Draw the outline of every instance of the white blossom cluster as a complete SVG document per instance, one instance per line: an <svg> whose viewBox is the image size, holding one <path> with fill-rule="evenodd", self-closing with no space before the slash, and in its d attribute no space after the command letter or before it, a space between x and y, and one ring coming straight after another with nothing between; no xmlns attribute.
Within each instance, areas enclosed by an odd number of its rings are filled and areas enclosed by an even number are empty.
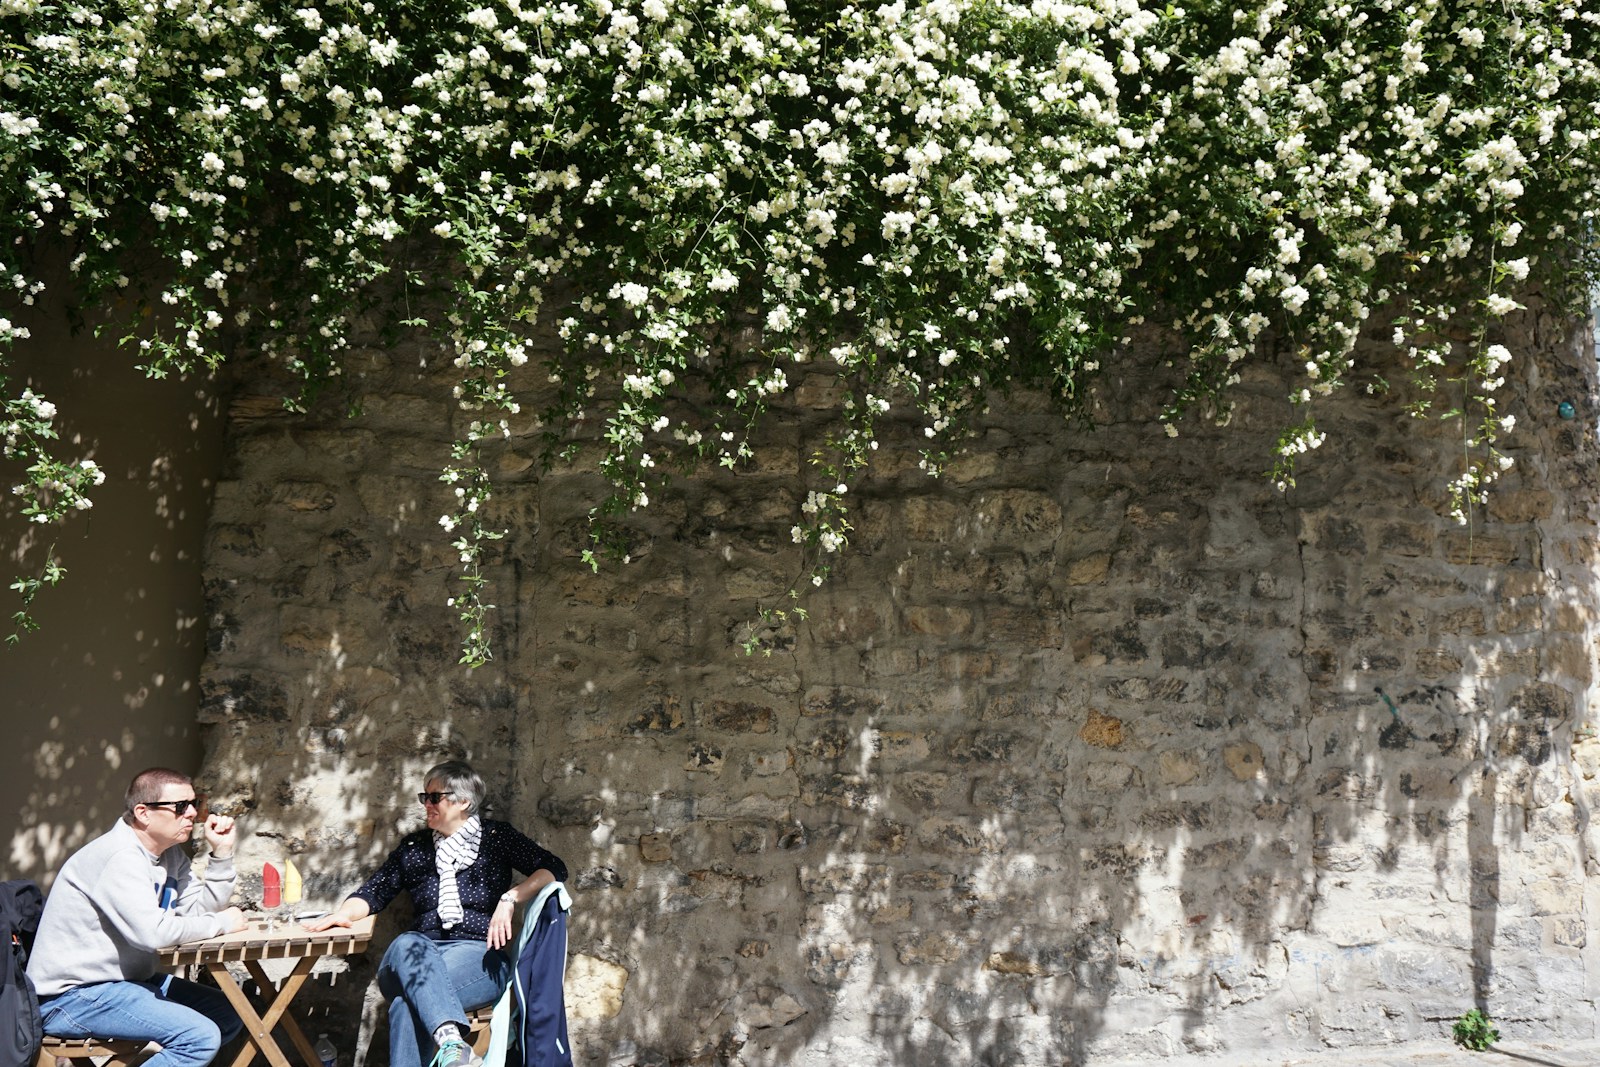
<svg viewBox="0 0 1600 1067"><path fill-rule="evenodd" d="M25 387L16 397L5 397L0 412L0 459L23 468L23 479L11 487L11 494L19 499L19 512L31 522L45 524L58 522L74 511L85 510L92 506L89 490L103 483L106 476L98 464L90 459L68 462L57 459L50 452L49 442L59 437L54 423L57 413L56 405ZM15 620L20 624L26 624L26 616Z"/></svg>
<svg viewBox="0 0 1600 1067"><path fill-rule="evenodd" d="M438 337L455 366L468 427L448 465L464 491L445 528L479 549L497 532L482 519L491 488L475 457L503 434L536 323L553 322L567 348L545 368L562 399L545 417L554 454L576 445L573 426L600 427L601 468L616 492L598 516L640 508L667 472L703 459L733 467L750 456L749 432L771 405L792 403L803 373L836 375L840 400L795 537L815 552L814 579L849 537L844 488L871 459L883 419L918 422L934 472L990 392L1017 382L1047 387L1069 412L1085 402L1096 376L1131 359L1123 340L1145 320L1173 326L1190 342L1164 421L1169 434L1195 405L1221 419L1244 361L1298 352L1275 479L1289 486L1295 460L1324 440L1311 418L1317 399L1372 376L1354 363L1354 342L1375 314L1396 314L1394 337L1424 391L1464 383L1476 452L1455 493L1464 507L1506 463L1496 444L1510 428L1492 401L1510 355L1494 339L1523 286L1592 277L1600 180L1600 14L1561 0L1368 0L1327 5L1264 0L1194 6L1127 0L899 0L817 5L781 0L427 0L148 0L111 9L55 0L0 0L0 218L7 258L47 237L68 241L83 293L128 310L143 363L159 374L259 347L315 385L339 373L352 329L374 309ZM480 556L463 548L467 589L457 603L474 634L485 635ZM39 282L27 265L1 262L0 289L31 300Z"/></svg>

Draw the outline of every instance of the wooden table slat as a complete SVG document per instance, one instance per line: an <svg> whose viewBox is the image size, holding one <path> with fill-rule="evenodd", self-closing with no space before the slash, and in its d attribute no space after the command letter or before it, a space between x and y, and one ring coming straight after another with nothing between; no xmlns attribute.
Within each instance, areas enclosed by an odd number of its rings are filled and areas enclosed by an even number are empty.
<svg viewBox="0 0 1600 1067"><path fill-rule="evenodd" d="M255 920L249 928L217 937L184 943L164 951L161 955L164 962L173 964L203 962L208 958L222 958L241 961L252 958L289 958L310 955L346 954L359 952L371 938L373 919L369 916L347 929L337 927L324 931L307 931L296 923L282 923L274 930L268 930L262 920Z"/></svg>
<svg viewBox="0 0 1600 1067"><path fill-rule="evenodd" d="M265 921L257 920L246 930L179 945L158 954L164 966L202 965L210 973L241 1017L247 1042L234 1061L234 1067L247 1067L258 1052L273 1067L292 1067L272 1034L273 1025L283 1024L298 1052L313 1067L310 1046L290 1007L295 994L309 976L315 960L326 956L362 953L372 936L373 919L369 916L351 927L312 932L294 923L280 923L273 929L267 929ZM269 1003L265 1013L258 1013L228 967L227 963L243 963ZM265 959L295 959L293 971L276 986L258 962Z"/></svg>

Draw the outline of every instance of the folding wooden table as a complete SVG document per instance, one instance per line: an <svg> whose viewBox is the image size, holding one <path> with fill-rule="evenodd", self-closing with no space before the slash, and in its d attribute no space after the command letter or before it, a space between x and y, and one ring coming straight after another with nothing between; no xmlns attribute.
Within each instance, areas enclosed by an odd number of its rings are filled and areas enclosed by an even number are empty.
<svg viewBox="0 0 1600 1067"><path fill-rule="evenodd" d="M169 969L197 963L208 971L241 1017L248 1042L235 1058L231 1067L246 1067L258 1052L274 1067L290 1067L290 1062L273 1037L273 1029L281 1024L307 1067L321 1067L310 1041L290 1008L293 1000L319 957L356 954L364 951L371 938L373 919L369 916L347 929L338 927L313 933L291 921L277 923L275 929L268 929L265 920L253 920L248 929L210 939L181 944L160 953L161 964ZM266 1011L259 1014L228 967L228 963L241 963L265 996L272 996ZM273 982L260 962L269 959L294 959L292 971L279 983Z"/></svg>

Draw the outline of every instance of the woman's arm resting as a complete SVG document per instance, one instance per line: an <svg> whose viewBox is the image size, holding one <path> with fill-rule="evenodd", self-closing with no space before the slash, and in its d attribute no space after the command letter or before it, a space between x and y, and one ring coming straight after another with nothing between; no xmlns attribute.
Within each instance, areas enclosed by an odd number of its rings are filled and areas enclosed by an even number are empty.
<svg viewBox="0 0 1600 1067"><path fill-rule="evenodd" d="M364 898L352 896L345 899L337 910L327 915L306 921L301 924L305 929L315 932L338 926L347 928L370 914L370 906Z"/></svg>
<svg viewBox="0 0 1600 1067"><path fill-rule="evenodd" d="M501 895L490 920L487 942L491 950L500 948L512 941L512 923L515 907L532 899L545 887L556 880L554 874L550 870L540 869Z"/></svg>

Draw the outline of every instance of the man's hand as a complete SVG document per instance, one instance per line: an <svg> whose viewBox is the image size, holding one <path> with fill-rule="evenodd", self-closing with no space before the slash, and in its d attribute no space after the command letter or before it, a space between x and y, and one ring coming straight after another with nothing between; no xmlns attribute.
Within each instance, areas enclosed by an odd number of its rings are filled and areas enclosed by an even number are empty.
<svg viewBox="0 0 1600 1067"><path fill-rule="evenodd" d="M212 855L219 859L231 857L236 843L235 826L234 819L230 816L212 813L207 816L204 831L204 835Z"/></svg>
<svg viewBox="0 0 1600 1067"><path fill-rule="evenodd" d="M233 906L217 913L225 923L225 932L229 933L244 930L247 926L245 915L239 907Z"/></svg>

